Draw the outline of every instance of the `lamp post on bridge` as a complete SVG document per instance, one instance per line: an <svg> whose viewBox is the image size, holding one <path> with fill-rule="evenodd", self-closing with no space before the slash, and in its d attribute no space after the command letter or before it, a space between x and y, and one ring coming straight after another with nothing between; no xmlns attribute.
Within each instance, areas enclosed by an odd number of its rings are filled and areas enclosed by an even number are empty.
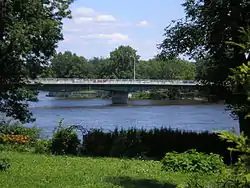
<svg viewBox="0 0 250 188"><path fill-rule="evenodd" d="M135 81L135 73L136 69L135 62L136 64L135 60L136 62L135 57L135 56L133 56L133 66L134 64L133 76Z"/></svg>

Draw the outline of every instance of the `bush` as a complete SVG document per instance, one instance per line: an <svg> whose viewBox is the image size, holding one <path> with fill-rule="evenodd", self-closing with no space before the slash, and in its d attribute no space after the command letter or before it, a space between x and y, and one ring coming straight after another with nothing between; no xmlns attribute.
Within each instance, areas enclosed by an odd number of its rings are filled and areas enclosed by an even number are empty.
<svg viewBox="0 0 250 188"><path fill-rule="evenodd" d="M0 134L0 143L5 144L26 144L30 142L30 141L26 136L22 135L6 134Z"/></svg>
<svg viewBox="0 0 250 188"><path fill-rule="evenodd" d="M35 153L46 154L47 154L51 153L51 149L52 145L51 140L38 140L35 145Z"/></svg>
<svg viewBox="0 0 250 188"><path fill-rule="evenodd" d="M167 171L179 172L177 171L188 173L206 173L204 174L213 173L220 173L225 167L225 166L222 159L219 155L213 154L206 154L198 152L195 150L190 150L183 153L171 152L167 153L163 159L162 158L162 162L162 168Z"/></svg>
<svg viewBox="0 0 250 188"><path fill-rule="evenodd" d="M76 155L78 152L78 148L80 144L80 139L79 141L78 136L74 129L71 127L63 127L60 122L53 135L52 142L51 150L53 154L61 155L68 154Z"/></svg>
<svg viewBox="0 0 250 188"><path fill-rule="evenodd" d="M0 144L0 151L8 151L23 152L33 152L34 150L34 148L27 145L23 145L9 144Z"/></svg>
<svg viewBox="0 0 250 188"><path fill-rule="evenodd" d="M168 152L176 151L181 153L191 149L195 149L199 152L208 153L206 154L213 153L223 156L224 162L230 164L232 159L234 163L237 156L235 152L231 157L229 152L227 148L233 145L222 140L215 134L211 134L207 132L200 133L192 132L188 132L176 130L172 130L167 128L155 129L152 130L134 129L133 128L128 130L117 130L110 132L104 132L101 130L92 130L87 133L84 137L83 151L85 155L94 156L119 157L127 157L134 158L136 157L146 159L161 160L165 155Z"/></svg>
<svg viewBox="0 0 250 188"><path fill-rule="evenodd" d="M7 158L0 158L0 171L6 171L10 166L10 160Z"/></svg>
<svg viewBox="0 0 250 188"><path fill-rule="evenodd" d="M6 122L2 121L1 123L0 121L0 133L2 136L0 137L4 137L7 138L7 141L11 141L12 140L11 136L14 139L17 139L18 142L26 143L33 146L37 140L38 139L40 138L42 131L42 130L34 126L35 127L26 127L22 125L19 123L14 123ZM3 138L1 141L0 139L0 143L3 143ZM27 142L25 142L25 140L29 141ZM24 142L22 142L23 140Z"/></svg>

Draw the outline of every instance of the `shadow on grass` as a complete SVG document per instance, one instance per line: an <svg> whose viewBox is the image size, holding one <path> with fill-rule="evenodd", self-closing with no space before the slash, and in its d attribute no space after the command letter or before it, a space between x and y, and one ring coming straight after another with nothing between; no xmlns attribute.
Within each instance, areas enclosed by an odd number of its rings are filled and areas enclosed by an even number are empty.
<svg viewBox="0 0 250 188"><path fill-rule="evenodd" d="M115 185L121 186L123 188L175 188L176 186L177 185L167 183L163 183L156 181L158 180L140 179L135 179L125 176L127 177L111 177L105 180L108 182L110 182L114 184Z"/></svg>

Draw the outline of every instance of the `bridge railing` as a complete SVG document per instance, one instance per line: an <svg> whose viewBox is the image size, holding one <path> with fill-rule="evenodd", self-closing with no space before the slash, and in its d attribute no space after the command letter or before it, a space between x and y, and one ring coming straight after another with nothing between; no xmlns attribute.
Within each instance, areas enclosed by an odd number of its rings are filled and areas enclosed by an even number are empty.
<svg viewBox="0 0 250 188"><path fill-rule="evenodd" d="M32 81L31 80L32 83L36 82L44 84L122 84L120 85L125 84L123 85L130 84L138 84L140 85L147 84L168 85L193 85L199 84L195 81L191 80L159 80L139 79L94 79L90 79L70 78L40 78Z"/></svg>

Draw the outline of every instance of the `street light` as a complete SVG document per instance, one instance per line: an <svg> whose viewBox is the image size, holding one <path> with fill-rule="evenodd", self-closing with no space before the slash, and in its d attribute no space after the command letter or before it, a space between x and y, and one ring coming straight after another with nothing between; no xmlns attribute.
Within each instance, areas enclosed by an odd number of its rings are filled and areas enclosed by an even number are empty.
<svg viewBox="0 0 250 188"><path fill-rule="evenodd" d="M135 72L136 71L135 68L136 70L135 66L136 68L135 63L136 59L135 61L135 56L133 56L134 64L134 81L135 79Z"/></svg>

